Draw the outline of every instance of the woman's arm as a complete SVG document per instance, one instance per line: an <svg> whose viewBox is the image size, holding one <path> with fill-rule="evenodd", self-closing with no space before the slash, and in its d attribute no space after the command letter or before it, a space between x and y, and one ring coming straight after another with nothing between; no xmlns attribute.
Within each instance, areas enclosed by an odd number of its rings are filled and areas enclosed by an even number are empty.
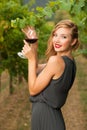
<svg viewBox="0 0 87 130"><path fill-rule="evenodd" d="M30 95L35 95L39 93L46 88L50 81L50 80L56 76L58 77L63 71L63 67L61 63L64 63L60 60L63 58L55 58L55 56L52 56L47 63L46 66L44 65L39 66L38 69L39 71L41 67L42 69L43 67L41 66L44 66L44 68L38 76L37 75L37 53L36 49L37 47L37 43L34 44L29 46L27 42L24 40L25 45L24 46L22 52L26 57L28 60L28 84Z"/></svg>
<svg viewBox="0 0 87 130"><path fill-rule="evenodd" d="M53 73L53 69L50 68L54 68L53 67L52 63L51 65L49 61L46 66L41 72L38 76L37 76L36 72L37 74L36 69L36 61L35 60L31 61L29 59L28 64L28 84L30 95L35 95L42 91L48 84L50 81L52 77L54 72Z"/></svg>
<svg viewBox="0 0 87 130"><path fill-rule="evenodd" d="M59 59L60 60L55 60L54 57L51 57L45 67L37 77L36 73L35 60L31 61L29 61L28 68L28 83L30 95L34 96L35 95L39 93L46 88L49 83L53 77L57 74L57 76L59 76L63 73L64 69L64 64L60 64L63 63L63 60Z"/></svg>
<svg viewBox="0 0 87 130"><path fill-rule="evenodd" d="M37 67L37 71L36 69L37 75L43 70L46 65L46 63L42 64L38 64Z"/></svg>

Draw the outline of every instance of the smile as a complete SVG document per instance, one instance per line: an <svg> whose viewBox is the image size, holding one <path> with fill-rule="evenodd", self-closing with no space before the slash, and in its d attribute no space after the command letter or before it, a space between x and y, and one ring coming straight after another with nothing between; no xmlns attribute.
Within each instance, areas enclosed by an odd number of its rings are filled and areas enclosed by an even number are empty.
<svg viewBox="0 0 87 130"><path fill-rule="evenodd" d="M63 45L56 44L55 43L55 48L59 48Z"/></svg>

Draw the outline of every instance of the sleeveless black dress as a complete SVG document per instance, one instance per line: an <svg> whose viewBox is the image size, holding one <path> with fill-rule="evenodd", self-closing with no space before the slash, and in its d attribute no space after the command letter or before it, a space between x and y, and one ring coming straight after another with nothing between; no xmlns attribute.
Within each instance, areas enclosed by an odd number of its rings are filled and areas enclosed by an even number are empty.
<svg viewBox="0 0 87 130"><path fill-rule="evenodd" d="M76 72L76 66L75 61L73 61L69 58L66 56L64 56L62 57L65 63L65 68L63 74L59 77L61 78L55 79L57 80L52 79L47 87L39 94L35 96L30 96L30 100L32 103L32 111L31 126L31 130L66 130L64 120L62 115L61 108L65 103L68 93L74 81Z"/></svg>

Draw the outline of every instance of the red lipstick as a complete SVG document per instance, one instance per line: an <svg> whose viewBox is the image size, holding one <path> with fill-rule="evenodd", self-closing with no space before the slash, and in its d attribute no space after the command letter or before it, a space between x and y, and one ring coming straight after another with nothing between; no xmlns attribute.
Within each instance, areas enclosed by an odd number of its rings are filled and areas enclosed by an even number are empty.
<svg viewBox="0 0 87 130"><path fill-rule="evenodd" d="M61 46L62 45L56 44L55 43L55 48L60 48Z"/></svg>

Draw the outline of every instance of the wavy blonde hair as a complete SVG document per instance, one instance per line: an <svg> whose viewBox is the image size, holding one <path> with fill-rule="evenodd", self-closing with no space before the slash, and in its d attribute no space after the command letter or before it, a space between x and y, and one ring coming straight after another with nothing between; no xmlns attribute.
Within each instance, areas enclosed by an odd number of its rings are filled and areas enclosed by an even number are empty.
<svg viewBox="0 0 87 130"><path fill-rule="evenodd" d="M47 59L49 59L50 56L56 55L57 52L55 52L52 41L53 36L55 31L59 28L67 28L71 30L71 34L72 40L75 39L76 39L76 43L72 46L72 50L76 50L78 48L80 41L79 43L78 36L78 29L77 25L70 20L62 20L56 24L52 32L48 41L48 46L46 52Z"/></svg>

